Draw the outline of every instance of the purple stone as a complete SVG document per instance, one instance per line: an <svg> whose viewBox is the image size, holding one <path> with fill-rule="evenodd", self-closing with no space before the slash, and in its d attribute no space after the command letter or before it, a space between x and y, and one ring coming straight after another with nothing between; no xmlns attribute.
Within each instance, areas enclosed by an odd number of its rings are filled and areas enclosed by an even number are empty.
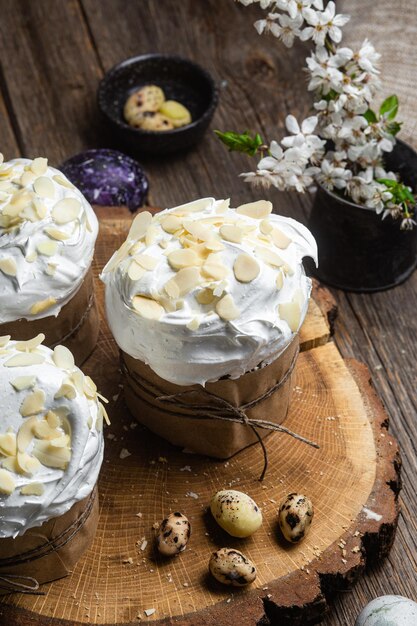
<svg viewBox="0 0 417 626"><path fill-rule="evenodd" d="M67 160L61 165L60 169L68 178L84 195L91 204L113 206L126 205L133 212L144 203L149 187L148 179L138 162L129 156L117 151L109 149L92 149L76 155Z"/></svg>

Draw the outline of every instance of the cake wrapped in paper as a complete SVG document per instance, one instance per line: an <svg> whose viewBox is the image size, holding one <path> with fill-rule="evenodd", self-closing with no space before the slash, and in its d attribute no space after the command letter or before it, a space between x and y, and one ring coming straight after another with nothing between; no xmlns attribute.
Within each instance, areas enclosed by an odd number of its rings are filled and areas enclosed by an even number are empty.
<svg viewBox="0 0 417 626"><path fill-rule="evenodd" d="M45 343L51 348L59 344L65 344L74 354L77 364L81 364L91 352L97 340L99 321L95 302L91 266L98 229L98 221L92 208L83 196L61 172L49 166L45 157L32 160L20 158L5 162L0 154L0 335L9 335L23 339L28 339L43 331L46 336Z"/></svg>
<svg viewBox="0 0 417 626"><path fill-rule="evenodd" d="M205 198L152 215L148 212L140 213L133 222L128 237L103 270L102 279L106 285L106 308L109 325L121 352L122 366L126 378L125 395L130 410L141 423L173 443L197 452L225 459L270 432L261 427L258 434L245 421L249 418L253 426L257 419L281 424L287 415L292 373L298 351L298 331L307 313L311 284L302 267L303 256L317 257L316 243L309 231L295 220L272 214L271 202L260 201L243 205L235 209L229 208L229 201Z"/></svg>
<svg viewBox="0 0 417 626"><path fill-rule="evenodd" d="M0 425L0 588L4 591L16 591L65 576L89 545L95 533L98 514L98 502L96 484L103 457L103 418L108 416L98 396L95 384L76 367L73 355L65 346L57 346L53 351L42 345L43 334L30 340L14 341L8 336L0 337L0 394L2 401Z"/></svg>

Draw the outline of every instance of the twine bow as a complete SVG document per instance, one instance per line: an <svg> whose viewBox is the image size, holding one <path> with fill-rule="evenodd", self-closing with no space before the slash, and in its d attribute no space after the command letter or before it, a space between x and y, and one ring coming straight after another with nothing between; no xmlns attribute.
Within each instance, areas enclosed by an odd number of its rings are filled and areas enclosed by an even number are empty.
<svg viewBox="0 0 417 626"><path fill-rule="evenodd" d="M26 564L42 558L49 555L50 553L57 552L70 541L75 537L85 524L92 510L96 495L96 489L94 489L90 496L86 507L78 518L74 521L58 535L33 549L21 554L14 555L11 557L0 559L0 589L6 590L10 593L19 593L39 595L44 595L44 592L38 590L40 585L38 581L33 577L21 574L2 572L3 568L14 567Z"/></svg>
<svg viewBox="0 0 417 626"><path fill-rule="evenodd" d="M295 366L299 350L297 350L285 375L274 385L259 397L243 405L235 406L228 401L203 388L196 390L189 390L169 395L164 395L162 390L148 381L143 385L138 376L129 370L123 360L121 364L124 374L133 378L136 385L150 395L155 400L162 404L171 405L184 410L197 409L191 414L181 414L181 417L192 419L231 421L249 427L256 437L262 449L264 460L263 468L259 480L263 482L268 466L268 455L266 447L257 429L262 429L281 432L317 449L320 448L318 444L294 432L282 425L271 421L252 418L248 417L247 411L268 398L284 385L290 377ZM207 397L208 402L205 406L199 402L195 404L184 402L184 398L199 400L202 393Z"/></svg>

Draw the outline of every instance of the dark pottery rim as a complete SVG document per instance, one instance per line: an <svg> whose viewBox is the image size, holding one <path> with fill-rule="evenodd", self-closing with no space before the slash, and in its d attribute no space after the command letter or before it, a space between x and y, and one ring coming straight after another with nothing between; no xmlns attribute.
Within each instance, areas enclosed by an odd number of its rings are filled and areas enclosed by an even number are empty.
<svg viewBox="0 0 417 626"><path fill-rule="evenodd" d="M165 53L146 53L146 54L130 57L116 64L109 70L108 70L100 81L97 91L97 102L100 110L110 121L118 126L121 130L130 132L139 138L142 136L150 137L161 136L161 131L145 130L136 128L123 121L120 117L110 115L107 109L104 105L106 99L103 92L105 87L121 69L125 68L140 62L154 59L170 61L187 65L195 71L201 74L210 86L211 96L204 113L185 126L169 130L163 131L163 137L174 137L179 135L190 129L196 128L206 121L210 120L218 104L219 98L219 89L210 73L200 65L190 59L177 55L173 55Z"/></svg>
<svg viewBox="0 0 417 626"><path fill-rule="evenodd" d="M405 282L417 267L417 231L404 231L400 229L401 220L395 220L389 216L384 220L373 208L358 204L341 195L327 189L316 180L317 191L308 220L308 225L318 240L319 248L319 267L315 268L308 263L310 273L324 283L347 292L372 293L388 290ZM398 138L393 151L386 156L387 169L398 172L406 184L417 191L417 152L413 147ZM325 250L324 260L320 261L320 253ZM335 245L334 240L340 240L340 249ZM388 280L383 280L384 274Z"/></svg>

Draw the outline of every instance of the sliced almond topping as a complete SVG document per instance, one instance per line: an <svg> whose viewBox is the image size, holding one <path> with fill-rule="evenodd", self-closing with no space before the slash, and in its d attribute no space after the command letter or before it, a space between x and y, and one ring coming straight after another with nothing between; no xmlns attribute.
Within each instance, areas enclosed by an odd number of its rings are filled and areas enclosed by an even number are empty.
<svg viewBox="0 0 417 626"><path fill-rule="evenodd" d="M42 419L44 420L37 421L33 428L33 433L37 438L42 439L46 439L51 440L61 436L63 434L56 428L52 428L46 419Z"/></svg>
<svg viewBox="0 0 417 626"><path fill-rule="evenodd" d="M11 495L15 489L16 485L15 481L11 473L7 470L2 468L0 471L0 492L7 495Z"/></svg>
<svg viewBox="0 0 417 626"><path fill-rule="evenodd" d="M214 280L221 280L228 276L229 272L228 268L222 263L220 259L220 255L213 254L208 257L207 261L202 265L202 270L203 275Z"/></svg>
<svg viewBox="0 0 417 626"><path fill-rule="evenodd" d="M172 234L179 230L182 226L182 220L176 216L171 214L164 217L161 221L161 226L165 232Z"/></svg>
<svg viewBox="0 0 417 626"><path fill-rule="evenodd" d="M4 367L20 367L32 365L41 364L45 361L45 357L43 355L34 353L22 353L13 356L4 363Z"/></svg>
<svg viewBox="0 0 417 626"><path fill-rule="evenodd" d="M33 186L35 191L40 197L53 199L55 195L55 191L53 182L49 177L41 176L34 181Z"/></svg>
<svg viewBox="0 0 417 626"><path fill-rule="evenodd" d="M100 401L99 404L99 416L101 416L105 421L108 426L110 426L111 423L105 407Z"/></svg>
<svg viewBox="0 0 417 626"><path fill-rule="evenodd" d="M178 273L164 285L165 290L170 296L175 298L183 296L187 294L199 284L200 284L201 280L199 269L195 267L187 267L189 268L184 268L178 271ZM172 291L176 291L172 284L176 285L178 289L178 295L171 295L169 292L172 286Z"/></svg>
<svg viewBox="0 0 417 626"><path fill-rule="evenodd" d="M20 414L24 417L37 414L45 410L44 405L46 397L45 393L43 389L37 388L27 396L23 401L20 408ZM21 356L31 356L31 354L29 353Z"/></svg>
<svg viewBox="0 0 417 626"><path fill-rule="evenodd" d="M3 209L3 214L8 215L17 215L20 210L30 205L33 197L33 193L25 189L22 189L13 195L11 199L10 204Z"/></svg>
<svg viewBox="0 0 417 626"><path fill-rule="evenodd" d="M282 271L283 270L278 270L278 273L276 279L276 285L279 290L283 287L284 279L284 275Z"/></svg>
<svg viewBox="0 0 417 626"><path fill-rule="evenodd" d="M34 376L22 376L14 379L10 381L11 385L13 386L16 391L21 391L25 389L32 388L33 388L36 382L36 377Z"/></svg>
<svg viewBox="0 0 417 626"><path fill-rule="evenodd" d="M203 305L207 305L211 304L214 300L215 298L213 292L210 288L205 288L201 290L195 296L198 303Z"/></svg>
<svg viewBox="0 0 417 626"><path fill-rule="evenodd" d="M271 223L268 219L263 219L260 223L259 227L262 234L267 235L271 233L273 229L273 225Z"/></svg>
<svg viewBox="0 0 417 626"><path fill-rule="evenodd" d="M147 254L140 254L136 256L135 257L134 261L140 265L140 266L146 270L150 271L154 269L158 265L159 261L159 259Z"/></svg>
<svg viewBox="0 0 417 626"><path fill-rule="evenodd" d="M46 268L45 270L46 274L50 276L54 276L55 273L57 268L57 264L49 263Z"/></svg>
<svg viewBox="0 0 417 626"><path fill-rule="evenodd" d="M67 448L56 448L50 445L49 441L40 440L35 443L33 450L33 454L45 467L55 468L65 470L71 458L71 451Z"/></svg>
<svg viewBox="0 0 417 626"><path fill-rule="evenodd" d="M20 489L20 494L22 495L33 496L40 496L44 494L44 486L43 484L38 482L33 482L35 483L31 483L24 486Z"/></svg>
<svg viewBox="0 0 417 626"><path fill-rule="evenodd" d="M33 160L30 166L30 170L37 176L41 176L46 173L48 164L48 158L38 157L34 159Z"/></svg>
<svg viewBox="0 0 417 626"><path fill-rule="evenodd" d="M17 452L16 434L10 432L8 433L0 434L0 454L7 456L15 456Z"/></svg>
<svg viewBox="0 0 417 626"><path fill-rule="evenodd" d="M243 233L242 229L238 226L234 225L229 225L225 224L219 230L220 234L224 240L235 243L241 243L243 238Z"/></svg>
<svg viewBox="0 0 417 626"><path fill-rule="evenodd" d="M38 198L34 198L32 202L33 202L33 206L35 207L36 212L39 219L43 219L46 217L47 213L47 208L45 204Z"/></svg>
<svg viewBox="0 0 417 626"><path fill-rule="evenodd" d="M287 249L288 245L293 241L288 237L282 231L275 227L272 231L271 235L274 243L278 248L283 249Z"/></svg>
<svg viewBox="0 0 417 626"><path fill-rule="evenodd" d="M187 220L183 220L183 227L197 240L204 241L209 241L214 238L215 234L213 230L208 226L201 223L197 221Z"/></svg>
<svg viewBox="0 0 417 626"><path fill-rule="evenodd" d="M175 250L168 254L167 258L170 265L174 270L182 269L187 267L198 266L201 264L201 260L198 254L191 248Z"/></svg>
<svg viewBox="0 0 417 626"><path fill-rule="evenodd" d="M111 258L102 271L105 273L111 272L114 269L129 255L130 251L131 244L129 241L125 241L119 249Z"/></svg>
<svg viewBox="0 0 417 626"><path fill-rule="evenodd" d="M74 189L74 185L65 177L61 174L58 174L53 176L53 180L62 186L63 186L70 189Z"/></svg>
<svg viewBox="0 0 417 626"><path fill-rule="evenodd" d="M284 262L278 254L266 247L256 246L255 251L256 255L264 262L275 267L280 267L284 265Z"/></svg>
<svg viewBox="0 0 417 626"><path fill-rule="evenodd" d="M287 322L292 332L297 332L300 324L301 316L301 311L300 306L298 302L292 301L293 302L283 303L279 305L279 314L281 319Z"/></svg>
<svg viewBox="0 0 417 626"><path fill-rule="evenodd" d="M290 276L292 276L294 273L294 271L292 267L287 263L285 263L283 268L286 274Z"/></svg>
<svg viewBox="0 0 417 626"><path fill-rule="evenodd" d="M239 254L235 260L233 268L236 279L241 282L246 283L253 281L259 274L260 270L260 267L258 263L254 258L247 254Z"/></svg>
<svg viewBox="0 0 417 626"><path fill-rule="evenodd" d="M168 245L169 241L167 239L163 239L158 242L158 244L162 249L166 249Z"/></svg>
<svg viewBox="0 0 417 626"><path fill-rule="evenodd" d="M34 427L38 424L38 420L36 416L33 416L28 419L24 421L20 427L16 437L17 447L17 451L21 453L25 453L32 441L34 436Z"/></svg>
<svg viewBox="0 0 417 626"><path fill-rule="evenodd" d="M155 320L159 320L165 312L163 307L153 299L143 296L138 295L133 298L132 304L134 308L140 315L146 319Z"/></svg>
<svg viewBox="0 0 417 626"><path fill-rule="evenodd" d="M56 304L56 299L51 296L46 299L41 301L39 301L33 305L32 306L30 310L30 313L35 315L36 314L40 313Z"/></svg>
<svg viewBox="0 0 417 626"><path fill-rule="evenodd" d="M0 348L4 348L9 342L11 338L11 335L3 335L5 336L0 336Z"/></svg>
<svg viewBox="0 0 417 626"><path fill-rule="evenodd" d="M216 214L222 214L226 213L229 208L230 204L230 199L225 199L217 206L215 210Z"/></svg>
<svg viewBox="0 0 417 626"><path fill-rule="evenodd" d="M25 171L22 175L20 179L20 184L25 187L26 187L32 184L36 177L36 175L31 171Z"/></svg>
<svg viewBox="0 0 417 626"><path fill-rule="evenodd" d="M236 306L232 297L230 294L227 294L217 302L216 307L216 311L220 318L226 321L230 321L240 316L240 312Z"/></svg>
<svg viewBox="0 0 417 626"><path fill-rule="evenodd" d="M187 214L188 213L201 212L211 205L212 201L210 198L203 198L178 206L173 209L175 212Z"/></svg>
<svg viewBox="0 0 417 626"><path fill-rule="evenodd" d="M50 440L50 445L55 448L61 448L68 447L70 442L70 438L69 435L65 434L60 434L60 436Z"/></svg>
<svg viewBox="0 0 417 626"><path fill-rule="evenodd" d="M205 243L205 247L209 252L216 251L220 251L225 249L225 246L219 241L215 239Z"/></svg>
<svg viewBox="0 0 417 626"><path fill-rule="evenodd" d="M134 219L131 225L128 235L128 240L138 240L142 239L145 235L148 228L151 223L152 219L152 214L148 211L143 211L138 214Z"/></svg>
<svg viewBox="0 0 417 626"><path fill-rule="evenodd" d="M61 424L61 420L59 416L54 412L49 410L45 417L48 424L51 429L55 429L59 427Z"/></svg>
<svg viewBox="0 0 417 626"><path fill-rule="evenodd" d="M27 254L25 258L26 262L31 263L35 262L38 256L36 251L32 251L31 253Z"/></svg>
<svg viewBox="0 0 417 626"><path fill-rule="evenodd" d="M66 198L56 203L52 210L51 215L53 220L58 224L65 224L74 220L78 217L81 208L81 204L78 199L72 198Z"/></svg>
<svg viewBox="0 0 417 626"><path fill-rule="evenodd" d="M129 266L128 270L128 274L129 278L133 281L137 281L139 280L146 274L147 270L142 267L134 260L133 259Z"/></svg>
<svg viewBox="0 0 417 626"><path fill-rule="evenodd" d="M31 351L35 349L40 346L45 339L45 335L43 333L39 333L38 335L33 338L29 340L24 341L16 342L15 346L14 346L16 350L21 351Z"/></svg>
<svg viewBox="0 0 417 626"><path fill-rule="evenodd" d="M50 237L58 241L64 241L70 238L70 237L71 236L64 232L53 227L45 227L44 232Z"/></svg>
<svg viewBox="0 0 417 626"><path fill-rule="evenodd" d="M164 288L165 291L169 297L175 300L175 299L179 298L180 294L180 289L175 279L177 277L174 277L165 283Z"/></svg>
<svg viewBox="0 0 417 626"><path fill-rule="evenodd" d="M2 467L3 467L11 472L16 473L21 473L21 470L18 464L17 460L17 456L10 456L6 458L1 460Z"/></svg>
<svg viewBox="0 0 417 626"><path fill-rule="evenodd" d="M56 366L61 369L71 371L75 368L75 361L73 355L69 349L62 345L59 345L54 348L53 355L53 360Z"/></svg>
<svg viewBox="0 0 417 626"><path fill-rule="evenodd" d="M76 397L77 393L75 386L69 381L68 380L63 382L61 386L55 394L53 399L58 399L62 397L65 397L70 400L74 399Z"/></svg>
<svg viewBox="0 0 417 626"><path fill-rule="evenodd" d="M133 256L138 253L140 249L144 247L144 245L145 245L143 241L136 241L129 249L129 255L132 256Z"/></svg>
<svg viewBox="0 0 417 626"><path fill-rule="evenodd" d="M151 246L157 239L159 234L159 230L158 229L155 225L151 224L147 230L145 236L145 242L146 246Z"/></svg>
<svg viewBox="0 0 417 626"><path fill-rule="evenodd" d="M262 219L266 218L271 214L272 210L272 204L270 201L260 200L258 201L249 203L242 205L236 209L236 213L248 216L255 219Z"/></svg>
<svg viewBox="0 0 417 626"><path fill-rule="evenodd" d="M48 256L52 256L56 254L58 250L58 245L56 241L46 240L45 240L37 244L37 250L40 254Z"/></svg>
<svg viewBox="0 0 417 626"><path fill-rule="evenodd" d="M198 329L200 325L200 320L199 322L198 318L193 318L186 326L189 330L194 331Z"/></svg>
<svg viewBox="0 0 417 626"><path fill-rule="evenodd" d="M87 397L91 399L93 399L96 397L97 387L93 381L90 376L85 376L84 379L84 392Z"/></svg>
<svg viewBox="0 0 417 626"><path fill-rule="evenodd" d="M17 266L15 261L13 257L7 257L5 258L1 258L0 261L0 270L5 274L11 276L16 276L17 272Z"/></svg>

